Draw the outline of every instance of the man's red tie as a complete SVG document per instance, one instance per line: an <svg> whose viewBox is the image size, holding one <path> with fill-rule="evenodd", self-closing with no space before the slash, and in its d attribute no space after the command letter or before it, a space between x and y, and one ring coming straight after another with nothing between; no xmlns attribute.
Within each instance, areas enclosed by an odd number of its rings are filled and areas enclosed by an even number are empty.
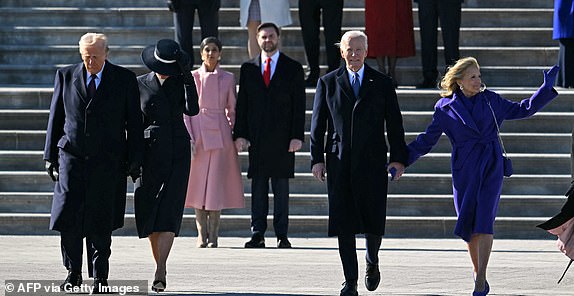
<svg viewBox="0 0 574 296"><path fill-rule="evenodd" d="M271 68L270 63L271 63L271 59L269 56L266 61L265 70L264 68L263 78L266 86L268 87L270 83L271 72Z"/></svg>

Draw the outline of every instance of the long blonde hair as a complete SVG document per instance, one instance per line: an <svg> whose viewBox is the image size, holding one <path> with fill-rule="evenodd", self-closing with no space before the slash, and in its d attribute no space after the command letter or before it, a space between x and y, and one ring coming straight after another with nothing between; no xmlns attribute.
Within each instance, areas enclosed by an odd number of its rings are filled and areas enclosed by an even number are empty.
<svg viewBox="0 0 574 296"><path fill-rule="evenodd" d="M452 95L458 87L457 81L461 80L465 71L469 68L473 66L480 70L480 67L477 61L474 57L466 57L460 59L456 61L456 63L448 68L447 72L440 82L440 86L441 90L440 95L443 97L448 97Z"/></svg>

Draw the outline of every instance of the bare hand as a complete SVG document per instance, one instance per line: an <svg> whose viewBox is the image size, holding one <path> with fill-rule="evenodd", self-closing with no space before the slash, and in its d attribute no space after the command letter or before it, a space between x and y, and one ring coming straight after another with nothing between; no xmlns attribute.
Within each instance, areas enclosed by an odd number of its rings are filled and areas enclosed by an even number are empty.
<svg viewBox="0 0 574 296"><path fill-rule="evenodd" d="M312 172L314 177L318 180L322 182L326 181L325 180L325 172L326 174L325 168L325 164L323 163L317 163L312 166Z"/></svg>
<svg viewBox="0 0 574 296"><path fill-rule="evenodd" d="M289 148L288 152L295 152L301 149L302 147L302 141L298 139L293 139L290 141Z"/></svg>
<svg viewBox="0 0 574 296"><path fill-rule="evenodd" d="M390 172L391 168L397 169L396 170L395 176L393 180L399 180L405 170L405 166L401 163L397 162L392 162L388 165L387 170L388 171Z"/></svg>

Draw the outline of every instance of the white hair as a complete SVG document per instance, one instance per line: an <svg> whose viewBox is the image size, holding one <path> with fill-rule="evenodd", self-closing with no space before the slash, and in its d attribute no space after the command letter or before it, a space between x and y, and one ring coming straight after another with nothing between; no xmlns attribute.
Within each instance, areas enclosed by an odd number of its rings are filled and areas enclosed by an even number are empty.
<svg viewBox="0 0 574 296"><path fill-rule="evenodd" d="M368 40L367 36L364 32L356 30L351 30L353 31L348 31L343 34L340 41L340 42L336 45L340 47L344 45L348 46L349 43L351 39L356 38L360 38L363 40L366 50L368 47Z"/></svg>
<svg viewBox="0 0 574 296"><path fill-rule="evenodd" d="M103 34L99 33L86 33L81 37L79 41L79 46L81 50L82 47L95 45L98 41L102 42L106 50L107 53L108 49L108 42L107 38L108 37Z"/></svg>

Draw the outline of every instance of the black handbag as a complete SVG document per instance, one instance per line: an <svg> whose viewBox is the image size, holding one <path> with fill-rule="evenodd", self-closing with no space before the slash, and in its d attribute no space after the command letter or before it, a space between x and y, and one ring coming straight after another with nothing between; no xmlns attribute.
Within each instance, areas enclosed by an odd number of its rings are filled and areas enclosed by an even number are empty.
<svg viewBox="0 0 574 296"><path fill-rule="evenodd" d="M511 159L508 156L504 146L503 141L501 137L498 123L494 112L491 106L489 101L487 99L487 103L492 113L497 130L497 133L500 144L503 151L503 175L506 177L510 177L513 173L513 168Z"/></svg>

